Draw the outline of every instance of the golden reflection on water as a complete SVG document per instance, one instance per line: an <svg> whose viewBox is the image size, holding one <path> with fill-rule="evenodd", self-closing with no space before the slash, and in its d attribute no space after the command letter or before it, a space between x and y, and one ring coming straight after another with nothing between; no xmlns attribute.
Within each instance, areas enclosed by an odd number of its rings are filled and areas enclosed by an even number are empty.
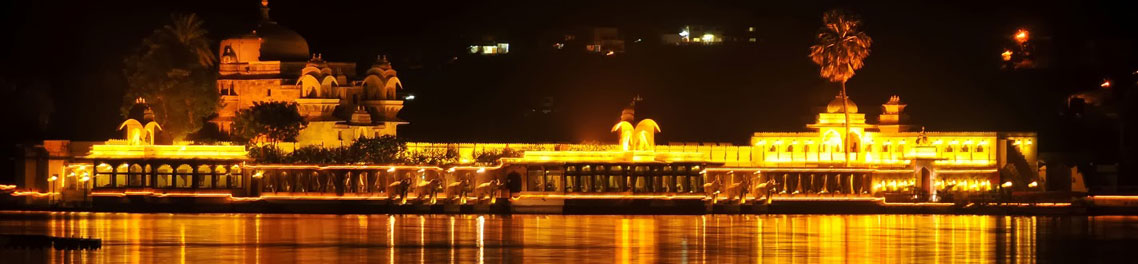
<svg viewBox="0 0 1138 264"><path fill-rule="evenodd" d="M91 251L22 250L17 253L32 262L115 263L322 263L353 262L402 263L490 263L511 262L652 263L667 262L716 263L763 262L776 263L885 263L912 262L961 263L988 262L1033 263L1037 261L1040 217L925 215L717 215L689 216L437 215L296 215L70 213L0 212L0 234L46 234L63 237L103 238L103 249ZM1050 226L1109 237L1135 238L1136 232L1128 231L1119 236L1112 228L1121 225L1132 231L1137 217L1085 217L1080 220L1044 219ZM2 249L0 253L11 253L15 249Z"/></svg>

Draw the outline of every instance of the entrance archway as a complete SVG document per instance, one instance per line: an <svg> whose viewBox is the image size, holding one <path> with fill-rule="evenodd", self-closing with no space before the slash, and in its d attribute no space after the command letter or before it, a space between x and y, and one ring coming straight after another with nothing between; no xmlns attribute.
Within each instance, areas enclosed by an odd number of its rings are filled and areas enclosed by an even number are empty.
<svg viewBox="0 0 1138 264"><path fill-rule="evenodd" d="M516 172L512 172L507 175L507 186L511 193L516 193L521 192L522 188L522 182L523 184L522 178L520 174Z"/></svg>
<svg viewBox="0 0 1138 264"><path fill-rule="evenodd" d="M921 167L919 174L919 179L922 193L927 197L931 197L934 189L932 185L933 181L931 171L926 167Z"/></svg>

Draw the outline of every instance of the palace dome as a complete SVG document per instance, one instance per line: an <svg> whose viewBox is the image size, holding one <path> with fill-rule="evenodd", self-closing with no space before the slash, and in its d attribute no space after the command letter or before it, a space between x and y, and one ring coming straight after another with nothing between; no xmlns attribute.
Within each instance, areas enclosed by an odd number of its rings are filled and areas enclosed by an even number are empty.
<svg viewBox="0 0 1138 264"><path fill-rule="evenodd" d="M306 40L299 34L292 30L279 25L273 21L262 21L254 31L253 34L262 40L260 51L260 60L265 61L300 61L307 60L309 56L309 47Z"/></svg>
<svg viewBox="0 0 1138 264"><path fill-rule="evenodd" d="M260 50L260 60L265 61L305 61L309 59L309 47L306 39L296 32L280 25L276 22L270 19L269 15L268 0L262 1L261 13L262 19L252 33L262 40Z"/></svg>
<svg viewBox="0 0 1138 264"><path fill-rule="evenodd" d="M842 113L843 101L841 95L837 95L832 101L830 101L826 108L827 113ZM847 112L854 113L858 113L858 107L852 100L846 99L849 108Z"/></svg>

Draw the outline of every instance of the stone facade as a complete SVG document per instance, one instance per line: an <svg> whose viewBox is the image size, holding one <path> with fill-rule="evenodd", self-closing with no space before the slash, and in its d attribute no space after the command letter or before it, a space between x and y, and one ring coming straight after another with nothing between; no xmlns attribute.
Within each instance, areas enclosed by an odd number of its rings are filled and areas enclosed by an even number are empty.
<svg viewBox="0 0 1138 264"><path fill-rule="evenodd" d="M403 87L394 69L385 56L380 56L372 66L358 79L356 72L356 64L351 62L329 62L324 60L320 54L313 54L306 59L307 54L311 54L305 39L295 32L279 25L268 17L267 2L262 2L262 20L256 28L249 33L223 40L219 48L220 64L217 85L222 104L214 121L223 132L232 130L233 121L239 111L251 107L257 102L295 102L310 125L298 137L297 145L347 145L362 137L369 138L396 134L398 125L408 123L396 117L404 103L395 93ZM359 110L370 116L365 119L351 118Z"/></svg>

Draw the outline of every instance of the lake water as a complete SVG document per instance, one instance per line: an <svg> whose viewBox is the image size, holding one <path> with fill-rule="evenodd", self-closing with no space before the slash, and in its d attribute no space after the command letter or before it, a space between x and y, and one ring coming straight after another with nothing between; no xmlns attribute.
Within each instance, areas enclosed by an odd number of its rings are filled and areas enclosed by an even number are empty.
<svg viewBox="0 0 1138 264"><path fill-rule="evenodd" d="M52 249L0 249L1 263L71 262L76 263L440 263L741 263L845 263L1100 262L1134 262L1133 251L1138 247L1138 216L1072 216L1064 217L938 215L703 215L630 216L610 215L334 215L76 213L0 212L0 234L43 234L63 237L102 238L103 248L91 251L60 251Z"/></svg>

